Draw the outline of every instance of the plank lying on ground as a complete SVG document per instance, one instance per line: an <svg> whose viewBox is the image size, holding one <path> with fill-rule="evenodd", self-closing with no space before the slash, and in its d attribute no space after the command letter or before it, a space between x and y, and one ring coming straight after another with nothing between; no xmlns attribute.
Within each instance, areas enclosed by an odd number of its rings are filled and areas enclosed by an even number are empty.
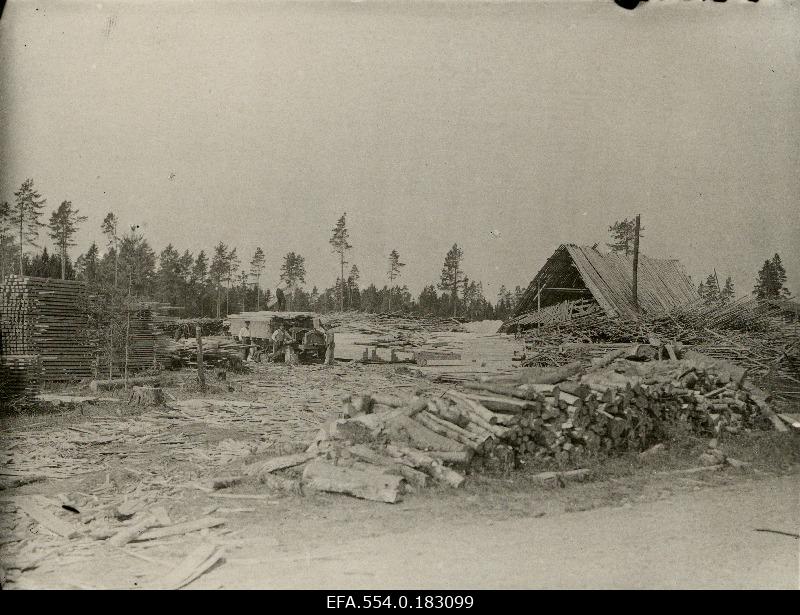
<svg viewBox="0 0 800 615"><path fill-rule="evenodd" d="M190 532L218 526L225 524L225 519L217 517L205 517L165 527L152 529L146 531L134 539L134 542L150 540L185 534Z"/></svg>
<svg viewBox="0 0 800 615"><path fill-rule="evenodd" d="M165 589L179 589L187 585L196 579L212 567L223 558L224 551L216 545L210 544L202 544L195 549L190 553L174 568L164 577L160 584Z"/></svg>
<svg viewBox="0 0 800 615"><path fill-rule="evenodd" d="M271 458L264 461L255 463L245 466L243 473L248 476L256 475L273 472L278 470L296 466L304 463L315 457L315 453L305 452Z"/></svg>
<svg viewBox="0 0 800 615"><path fill-rule="evenodd" d="M58 535L69 539L80 534L77 527L61 520L45 509L43 505L47 501L40 496L25 496L14 500L15 504L24 512L42 526Z"/></svg>
<svg viewBox="0 0 800 615"><path fill-rule="evenodd" d="M388 503L395 503L401 500L400 489L404 477L389 474L380 469L370 470L363 468L335 466L320 460L315 460L306 466L303 473L303 482L306 487L320 491L340 493L360 498Z"/></svg>

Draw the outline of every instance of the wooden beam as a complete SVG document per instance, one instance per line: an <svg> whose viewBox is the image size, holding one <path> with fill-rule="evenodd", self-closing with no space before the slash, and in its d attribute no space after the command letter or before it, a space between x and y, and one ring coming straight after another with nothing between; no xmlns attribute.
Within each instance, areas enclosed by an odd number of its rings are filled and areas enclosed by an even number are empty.
<svg viewBox="0 0 800 615"><path fill-rule="evenodd" d="M639 307L638 298L638 272L639 250L640 220L640 214L637 214L635 221L634 247L633 262L633 282L632 286L633 304L638 312Z"/></svg>

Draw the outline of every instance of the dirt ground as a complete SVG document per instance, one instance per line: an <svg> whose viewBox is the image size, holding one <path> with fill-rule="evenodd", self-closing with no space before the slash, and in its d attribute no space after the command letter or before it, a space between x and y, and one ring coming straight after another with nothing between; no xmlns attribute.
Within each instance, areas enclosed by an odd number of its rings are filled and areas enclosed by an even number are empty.
<svg viewBox="0 0 800 615"><path fill-rule="evenodd" d="M257 365L247 374L227 374L227 380L211 380L211 392L201 400L189 370L164 377L172 408L135 409L118 400L54 408L47 412L2 415L0 491L0 552L4 588L157 588L160 578L200 543L213 543L225 549L225 559L188 587L644 587L648 586L797 587L797 540L788 536L754 531L758 526L798 534L800 439L795 432L745 434L722 441L723 452L752 465L694 474L667 473L694 466L707 441L677 433L663 454L645 461L635 454L592 462L593 479L551 491L530 478L547 467L526 466L506 476L469 475L462 490L432 487L391 505L326 494L281 495L252 480L215 492L206 485L210 478L237 474L244 463L268 456L286 443L308 442L324 422L337 416L342 395L354 392L410 393L416 390L445 390L415 370L391 365L348 364L333 367ZM114 547L90 535L114 511L126 506L141 510L163 505L173 524L209 515L224 518L224 525L183 535ZM15 506L15 498L40 494L57 517L83 529L70 540L48 532Z"/></svg>

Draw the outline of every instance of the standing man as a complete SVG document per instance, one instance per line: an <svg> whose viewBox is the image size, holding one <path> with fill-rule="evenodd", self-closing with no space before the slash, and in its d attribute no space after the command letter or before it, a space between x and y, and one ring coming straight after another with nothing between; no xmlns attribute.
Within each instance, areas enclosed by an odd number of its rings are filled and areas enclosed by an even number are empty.
<svg viewBox="0 0 800 615"><path fill-rule="evenodd" d="M240 330L238 335L240 343L247 345L244 352L244 361L248 360L250 349L251 342L250 321L245 321L244 325Z"/></svg>
<svg viewBox="0 0 800 615"><path fill-rule="evenodd" d="M273 345L273 352L271 356L271 360L275 360L284 349L287 333L285 328L285 324L281 324L279 328L272 334L271 338Z"/></svg>
<svg viewBox="0 0 800 615"><path fill-rule="evenodd" d="M278 311L282 312L286 310L286 302L284 292L279 286L276 290L277 310Z"/></svg>

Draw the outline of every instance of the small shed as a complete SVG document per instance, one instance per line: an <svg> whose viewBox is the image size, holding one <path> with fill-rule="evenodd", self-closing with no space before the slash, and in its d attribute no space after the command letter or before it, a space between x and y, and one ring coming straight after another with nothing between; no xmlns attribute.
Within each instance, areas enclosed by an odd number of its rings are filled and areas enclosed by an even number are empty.
<svg viewBox="0 0 800 615"><path fill-rule="evenodd" d="M633 256L615 253L602 253L596 247L562 244L547 261L530 284L517 305L513 318L505 323L501 330L510 331L518 325L523 329L540 324L566 321L579 316L603 312L609 317L632 320L644 315L655 315L697 300L699 297L692 281L677 259L654 259L640 253L638 264L638 309L633 298Z"/></svg>

